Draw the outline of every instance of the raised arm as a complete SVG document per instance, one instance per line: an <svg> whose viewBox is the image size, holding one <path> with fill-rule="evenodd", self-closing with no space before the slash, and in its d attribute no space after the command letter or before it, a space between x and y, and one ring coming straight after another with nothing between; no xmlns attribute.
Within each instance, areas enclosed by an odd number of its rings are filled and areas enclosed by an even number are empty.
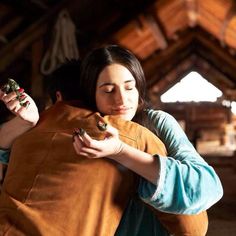
<svg viewBox="0 0 236 236"><path fill-rule="evenodd" d="M2 100L5 104L8 109L15 115L15 117L8 121L2 124L1 123L0 134L0 148L3 149L9 149L11 146L13 142L17 137L30 129L35 126L39 118L39 115L37 107L33 100L30 96L23 92L21 96L24 98L24 101L28 101L27 106L21 106L19 101L15 92L10 92L12 93L6 94L0 90L0 100Z"/></svg>
<svg viewBox="0 0 236 236"><path fill-rule="evenodd" d="M158 188L147 181L143 180L143 184L140 184L139 192L142 199L159 210L172 213L194 214L206 209L207 209L219 200L223 196L223 191L221 183L213 168L207 164L204 160L197 152L188 139L176 120L170 114L160 111L149 110L148 117L155 127L156 133L165 144L167 149L168 157L157 156L160 164L160 176L158 186Z"/></svg>

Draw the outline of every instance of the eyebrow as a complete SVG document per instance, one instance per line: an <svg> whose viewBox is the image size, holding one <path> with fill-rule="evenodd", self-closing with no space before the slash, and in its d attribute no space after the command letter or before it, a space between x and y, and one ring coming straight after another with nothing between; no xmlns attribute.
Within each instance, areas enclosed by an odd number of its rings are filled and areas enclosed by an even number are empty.
<svg viewBox="0 0 236 236"><path fill-rule="evenodd" d="M114 83L106 82L102 83L98 86L100 88L104 86L110 85L114 85ZM133 78L132 80L128 80L124 82L126 84L132 82L136 82Z"/></svg>

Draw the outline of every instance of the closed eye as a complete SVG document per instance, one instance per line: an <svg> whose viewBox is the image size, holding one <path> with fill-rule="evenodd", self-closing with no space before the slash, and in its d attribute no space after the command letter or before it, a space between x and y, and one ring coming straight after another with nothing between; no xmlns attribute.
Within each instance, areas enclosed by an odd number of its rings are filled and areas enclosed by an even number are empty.
<svg viewBox="0 0 236 236"><path fill-rule="evenodd" d="M112 93L113 92L113 88L112 90L107 90L103 92L107 93Z"/></svg>
<svg viewBox="0 0 236 236"><path fill-rule="evenodd" d="M125 85L125 89L128 90L133 90L134 89L136 84L134 80L130 81L126 81Z"/></svg>
<svg viewBox="0 0 236 236"><path fill-rule="evenodd" d="M131 87L126 87L126 90L132 90L136 87L133 86Z"/></svg>
<svg viewBox="0 0 236 236"><path fill-rule="evenodd" d="M114 86L108 85L107 86L103 86L102 89L103 92L106 93L112 93L114 90Z"/></svg>

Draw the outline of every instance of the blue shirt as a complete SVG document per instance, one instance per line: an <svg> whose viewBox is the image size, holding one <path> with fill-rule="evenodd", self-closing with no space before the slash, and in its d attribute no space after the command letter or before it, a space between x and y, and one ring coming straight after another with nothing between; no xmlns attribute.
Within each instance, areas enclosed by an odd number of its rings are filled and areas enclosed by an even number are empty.
<svg viewBox="0 0 236 236"><path fill-rule="evenodd" d="M159 161L160 166L159 171L159 177L155 185L142 178L139 185L138 193L138 197L155 208L160 211L177 214L195 214L207 209L219 200L223 196L223 191L221 183L217 175L211 166L210 167L197 152L190 142L182 129L174 117L167 113L162 111L156 111L151 109L147 113L149 121L153 124L156 133L166 146L168 157L164 157L156 155ZM150 209L139 200L134 198L130 201L116 233L116 236L166 236L170 235L150 210Z"/></svg>
<svg viewBox="0 0 236 236"><path fill-rule="evenodd" d="M142 178L139 188L139 195L142 200L161 211L170 213L191 214L196 214L207 209L217 202L223 195L223 190L219 178L214 170L196 151L178 123L171 115L162 111L148 110L148 118L154 125L156 133L164 143L167 149L168 157L157 156L160 164L160 173L157 182L157 186Z"/></svg>
<svg viewBox="0 0 236 236"><path fill-rule="evenodd" d="M9 158L10 150L8 149L0 149L0 163L7 164L8 164L9 160Z"/></svg>

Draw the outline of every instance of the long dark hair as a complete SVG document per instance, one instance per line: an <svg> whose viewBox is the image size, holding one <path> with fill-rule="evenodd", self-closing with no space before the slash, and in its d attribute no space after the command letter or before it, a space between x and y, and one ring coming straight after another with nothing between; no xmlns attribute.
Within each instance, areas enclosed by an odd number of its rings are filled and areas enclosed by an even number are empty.
<svg viewBox="0 0 236 236"><path fill-rule="evenodd" d="M136 81L136 87L139 93L139 103L137 111L133 121L135 121L142 124L144 119L145 115L143 111L147 108L146 91L146 82L143 70L137 58L128 50L116 45L110 45L92 50L84 59L81 66L80 89L83 95L83 99L87 106L93 110L97 110L95 94L96 94L96 86L99 75L104 68L109 65L114 64L119 64L127 68L135 79Z"/></svg>

